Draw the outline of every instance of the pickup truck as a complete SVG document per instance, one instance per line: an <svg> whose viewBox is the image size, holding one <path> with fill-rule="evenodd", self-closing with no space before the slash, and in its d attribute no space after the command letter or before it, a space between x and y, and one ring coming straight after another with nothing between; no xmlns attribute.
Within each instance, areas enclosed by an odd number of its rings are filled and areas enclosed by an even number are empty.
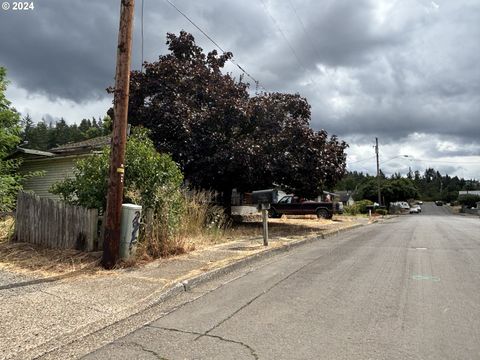
<svg viewBox="0 0 480 360"><path fill-rule="evenodd" d="M277 203L273 203L270 205L269 216L273 218L280 218L283 214L288 215L295 215L316 214L318 218L331 219L334 213L343 213L343 204L330 202L317 202L305 200L301 200L298 196L288 195L281 198Z"/></svg>

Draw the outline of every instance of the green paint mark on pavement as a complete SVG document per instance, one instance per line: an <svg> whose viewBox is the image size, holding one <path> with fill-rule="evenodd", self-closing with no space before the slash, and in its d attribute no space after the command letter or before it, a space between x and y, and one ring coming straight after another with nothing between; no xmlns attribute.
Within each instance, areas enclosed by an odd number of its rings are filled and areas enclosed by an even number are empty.
<svg viewBox="0 0 480 360"><path fill-rule="evenodd" d="M420 280L418 281L424 280L428 281L439 282L440 280L440 278L434 276L426 275L414 275L411 277L415 280Z"/></svg>

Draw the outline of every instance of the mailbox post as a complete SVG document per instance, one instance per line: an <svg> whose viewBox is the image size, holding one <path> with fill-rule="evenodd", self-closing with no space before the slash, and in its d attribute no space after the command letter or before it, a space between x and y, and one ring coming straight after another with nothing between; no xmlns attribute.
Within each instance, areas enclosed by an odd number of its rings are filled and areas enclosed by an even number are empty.
<svg viewBox="0 0 480 360"><path fill-rule="evenodd" d="M261 204L262 217L263 227L263 244L264 246L268 246L268 211L270 208L270 204Z"/></svg>
<svg viewBox="0 0 480 360"><path fill-rule="evenodd" d="M270 204L274 201L274 197L276 193L276 189L270 189L266 190L252 191L252 197L253 203L256 203L258 210L262 212L263 232L263 242L264 246L268 246L268 211L270 208Z"/></svg>

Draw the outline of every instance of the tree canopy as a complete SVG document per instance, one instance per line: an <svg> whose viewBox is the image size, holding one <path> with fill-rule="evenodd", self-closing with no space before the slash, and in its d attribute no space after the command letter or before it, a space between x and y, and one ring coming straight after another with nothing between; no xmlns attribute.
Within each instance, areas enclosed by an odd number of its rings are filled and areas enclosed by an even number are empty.
<svg viewBox="0 0 480 360"><path fill-rule="evenodd" d="M11 107L11 103L6 99L5 92L7 86L6 73L6 69L0 66L0 158L2 158L9 153L20 140L20 117L17 111Z"/></svg>
<svg viewBox="0 0 480 360"><path fill-rule="evenodd" d="M56 122L51 122L47 124L44 120L35 124L28 114L22 120L23 130L21 135L23 142L22 147L39 150L47 150L71 142L77 142L109 134L110 130L109 126L111 121L108 117L96 119L94 116L92 119L82 119L79 125L75 123L70 125L62 118Z"/></svg>
<svg viewBox="0 0 480 360"><path fill-rule="evenodd" d="M467 180L447 175L442 175L436 170L432 168L427 168L422 175L419 171L407 173L406 177L402 177L399 173L393 174L389 179L382 174L381 179L381 192L387 205L389 201L398 201L416 198L426 201L441 200L447 202L456 201L460 190L476 190L480 189L480 182L476 180ZM367 199L377 201L377 189L378 185L377 178L364 173L350 172L336 185L336 190L347 190L355 192L355 199Z"/></svg>
<svg viewBox="0 0 480 360"><path fill-rule="evenodd" d="M158 61L144 64L145 72L135 71L131 72L129 115L129 123L148 127L151 131L151 138L159 151L168 152L181 167L187 180L195 186L222 191L225 195L227 205L232 188L247 190L276 185L305 197L318 196L324 187L331 187L345 172L345 149L347 145L333 136L329 138L325 130L315 131L310 127L310 106L306 99L297 94L265 93L254 96L249 95L249 84L221 72L225 62L232 57L231 53L219 54L214 50L205 55L200 47L196 45L192 35L182 31L179 35L167 34L169 54L160 56Z"/></svg>
<svg viewBox="0 0 480 360"><path fill-rule="evenodd" d="M14 207L17 191L22 188L20 183L21 177L16 173L19 163L13 160L3 160L4 157L9 154L20 141L20 117L17 111L12 107L10 101L6 100L5 92L7 84L5 68L0 67L0 211L6 211L10 210Z"/></svg>

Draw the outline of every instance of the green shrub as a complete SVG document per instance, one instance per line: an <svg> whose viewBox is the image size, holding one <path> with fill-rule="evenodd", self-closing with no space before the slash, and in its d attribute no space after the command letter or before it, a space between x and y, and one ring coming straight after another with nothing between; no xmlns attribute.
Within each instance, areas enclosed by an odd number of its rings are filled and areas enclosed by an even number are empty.
<svg viewBox="0 0 480 360"><path fill-rule="evenodd" d="M376 209L375 212L376 214L383 215L387 215L388 211L385 209Z"/></svg>
<svg viewBox="0 0 480 360"><path fill-rule="evenodd" d="M19 163L14 161L2 161L0 158L0 212L6 212L10 211L15 208L16 198L18 191L22 189L21 181L21 177L16 173Z"/></svg>
<svg viewBox="0 0 480 360"><path fill-rule="evenodd" d="M354 216L358 214L358 207L354 204L352 205L348 205L344 206L344 214L349 215L350 215Z"/></svg>
<svg viewBox="0 0 480 360"><path fill-rule="evenodd" d="M60 182L55 183L49 191L58 195L66 202L71 204L83 206L89 208L96 208L102 211L105 210L108 181L109 157L110 150L106 148L101 153L90 156L86 159L82 159L76 162L73 171L73 177L64 180Z"/></svg>
<svg viewBox="0 0 480 360"><path fill-rule="evenodd" d="M183 180L183 176L180 170L169 155L157 153L149 137L147 131L141 128L136 128L127 143L125 161L124 198L126 202L133 201L141 205L145 208L156 208L165 201L165 196L177 196L173 189L178 190ZM90 156L86 159L79 160L76 164L73 171L74 176L61 182L54 184L50 191L61 196L67 203L105 210L108 181L108 174L110 159L110 148L106 147L100 154ZM166 189L162 197L158 196L159 188Z"/></svg>
<svg viewBox="0 0 480 360"><path fill-rule="evenodd" d="M366 200L361 200L357 201L352 205L350 205L344 206L344 213L348 215L368 214L368 208L369 206L373 206L374 203L372 201L368 200L364 199Z"/></svg>
<svg viewBox="0 0 480 360"><path fill-rule="evenodd" d="M357 207L357 211L362 214L364 214L368 213L368 206L373 206L374 203L370 200L365 199L365 200L356 201L354 205Z"/></svg>
<svg viewBox="0 0 480 360"><path fill-rule="evenodd" d="M211 239L221 233L227 224L223 209L211 205L211 193L196 191L186 191L180 188L184 177L178 167L168 155L160 154L156 151L145 130L136 128L127 143L125 162L124 201L142 205L144 210L143 225L139 238L137 253L138 258L148 259L183 253L195 247L195 243L189 242L190 238L203 239ZM62 196L68 203L105 210L110 149L106 148L99 154L77 162L74 169L74 177L55 184L51 191Z"/></svg>

